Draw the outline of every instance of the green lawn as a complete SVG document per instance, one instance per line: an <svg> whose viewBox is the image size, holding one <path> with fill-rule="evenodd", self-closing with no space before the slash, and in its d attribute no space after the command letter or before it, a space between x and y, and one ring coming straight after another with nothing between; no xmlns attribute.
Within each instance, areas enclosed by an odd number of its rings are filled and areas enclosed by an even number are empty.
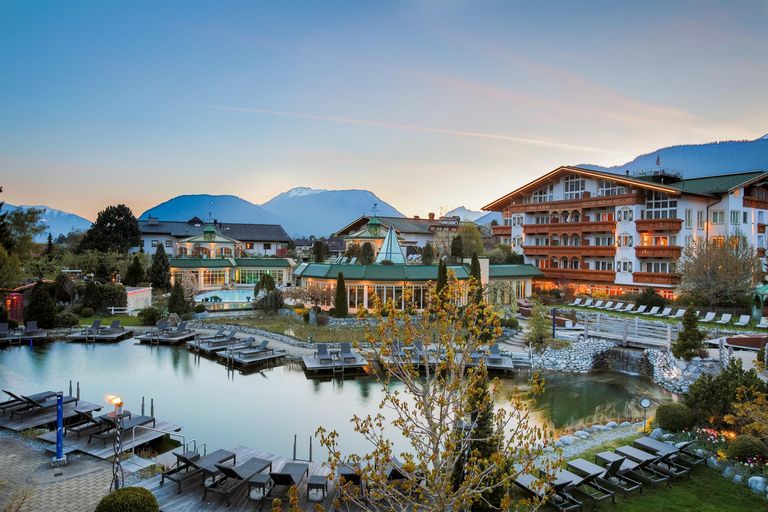
<svg viewBox="0 0 768 512"><path fill-rule="evenodd" d="M102 325L109 326L113 320L120 320L123 326L142 326L141 320L137 316L121 315L115 315L113 316L94 316L90 318L81 318L79 322L80 325L91 325L95 319L101 319Z"/></svg>
<svg viewBox="0 0 768 512"><path fill-rule="evenodd" d="M341 342L345 341L352 342L365 340L365 327L343 327L311 326L300 321L281 316L270 316L262 317L250 316L248 317L239 317L215 319L207 321L208 323L238 325L257 328L285 335L287 331L292 331L295 338L306 341L310 335L315 342Z"/></svg>

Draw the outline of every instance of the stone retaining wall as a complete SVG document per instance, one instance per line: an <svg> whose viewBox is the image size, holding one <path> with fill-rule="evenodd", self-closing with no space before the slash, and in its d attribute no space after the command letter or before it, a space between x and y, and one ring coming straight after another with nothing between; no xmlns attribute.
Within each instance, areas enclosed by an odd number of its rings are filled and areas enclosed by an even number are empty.
<svg viewBox="0 0 768 512"><path fill-rule="evenodd" d="M579 373L584 373L593 369L596 356L616 346L616 342L590 338L573 341L570 346L560 349L548 348L540 354L534 354L533 359L533 368L557 371Z"/></svg>
<svg viewBox="0 0 768 512"><path fill-rule="evenodd" d="M645 353L653 369L653 380L659 385L672 392L681 393L687 392L691 384L704 373L717 374L722 368L720 360L716 359L704 359L697 357L688 362L674 357L670 352L654 349L647 349Z"/></svg>

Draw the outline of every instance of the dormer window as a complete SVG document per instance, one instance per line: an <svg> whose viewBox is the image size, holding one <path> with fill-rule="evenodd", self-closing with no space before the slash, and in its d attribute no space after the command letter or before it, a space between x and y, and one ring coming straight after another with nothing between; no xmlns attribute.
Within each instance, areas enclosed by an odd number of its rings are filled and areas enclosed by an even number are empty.
<svg viewBox="0 0 768 512"><path fill-rule="evenodd" d="M564 199L577 199L581 198L586 189L586 180L581 175L575 174L571 174L564 179Z"/></svg>

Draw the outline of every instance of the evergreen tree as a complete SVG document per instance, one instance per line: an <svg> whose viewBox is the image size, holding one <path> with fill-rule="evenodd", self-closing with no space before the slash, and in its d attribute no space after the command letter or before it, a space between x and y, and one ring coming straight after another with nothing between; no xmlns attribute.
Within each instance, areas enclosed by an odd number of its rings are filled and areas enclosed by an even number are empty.
<svg viewBox="0 0 768 512"><path fill-rule="evenodd" d="M148 274L149 279L153 287L162 291L167 291L170 287L170 265L162 244L158 244L155 254L153 257L152 262Z"/></svg>
<svg viewBox="0 0 768 512"><path fill-rule="evenodd" d="M706 337L705 333L698 329L696 312L693 308L689 306L684 313L682 320L683 328L679 333L676 341L672 344L671 351L676 358L682 358L689 361L694 357L699 355L704 348L703 342Z"/></svg>
<svg viewBox="0 0 768 512"><path fill-rule="evenodd" d="M315 263L324 263L331 253L327 244L321 240L316 240L313 244L312 249L313 257Z"/></svg>
<svg viewBox="0 0 768 512"><path fill-rule="evenodd" d="M54 246L52 234L49 232L48 234L46 247L45 254L45 255L50 257L53 254L54 250Z"/></svg>
<svg viewBox="0 0 768 512"><path fill-rule="evenodd" d="M91 280L86 284L83 297L83 306L90 308L95 311L99 310L101 306L101 299L100 288L95 281Z"/></svg>
<svg viewBox="0 0 768 512"><path fill-rule="evenodd" d="M65 273L59 273L56 278L54 284L54 295L57 302L67 303L72 302L76 293L75 287L70 278Z"/></svg>
<svg viewBox="0 0 768 512"><path fill-rule="evenodd" d="M463 242L461 236L455 236L451 243L450 254L456 261L460 261L463 257Z"/></svg>
<svg viewBox="0 0 768 512"><path fill-rule="evenodd" d="M89 228L80 244L80 250L95 250L103 252L110 252L127 253L130 248L139 246L141 234L137 220L130 209L125 205L121 204L114 206L109 206L98 214L96 222Z"/></svg>
<svg viewBox="0 0 768 512"><path fill-rule="evenodd" d="M447 267L444 261L440 259L438 269L436 287L436 291L439 295L443 291L448 283Z"/></svg>
<svg viewBox="0 0 768 512"><path fill-rule="evenodd" d="M15 254L9 254L1 243L0 245L0 288L13 288L18 285L21 279L21 268L20 263Z"/></svg>
<svg viewBox="0 0 768 512"><path fill-rule="evenodd" d="M371 265L374 261L374 250L372 244L366 241L361 248L360 254L358 258L358 263L365 265Z"/></svg>
<svg viewBox="0 0 768 512"><path fill-rule="evenodd" d="M433 244L427 243L424 247L422 251L421 258L422 264L427 265L432 265L434 261L435 257L435 250Z"/></svg>
<svg viewBox="0 0 768 512"><path fill-rule="evenodd" d="M540 351L546 348L548 344L552 341L551 332L551 326L546 316L546 309L541 303L534 303L532 311L527 323L527 330L524 335L525 342L534 349Z"/></svg>
<svg viewBox="0 0 768 512"><path fill-rule="evenodd" d="M4 205L4 201L0 201L0 245L10 254L13 250L15 245L13 236L12 236L8 219L8 212L3 213L2 209ZM0 193L2 193L2 187L0 187Z"/></svg>
<svg viewBox="0 0 768 512"><path fill-rule="evenodd" d="M343 273L340 272L337 278L335 296L334 305L336 317L343 318L348 315L348 303L347 292Z"/></svg>
<svg viewBox="0 0 768 512"><path fill-rule="evenodd" d="M265 273L261 277L259 282L255 285L254 290L254 296L257 296L262 290L268 293L276 289L276 285L273 277L269 274Z"/></svg>
<svg viewBox="0 0 768 512"><path fill-rule="evenodd" d="M145 271L141 261L141 257L135 254L127 268L125 277L122 282L127 286L136 286L145 280Z"/></svg>
<svg viewBox="0 0 768 512"><path fill-rule="evenodd" d="M191 312L191 306L186 297L185 292L180 280L176 280L172 288L170 296L168 300L168 309L169 313L175 313L180 316L185 315Z"/></svg>
<svg viewBox="0 0 768 512"><path fill-rule="evenodd" d="M30 302L25 312L25 317L27 321L32 320L37 321L39 327L47 329L55 327L56 315L56 305L50 291L50 286L38 280L38 283L33 287L30 298Z"/></svg>
<svg viewBox="0 0 768 512"><path fill-rule="evenodd" d="M470 266L470 275L474 282L473 298L476 303L479 304L483 301L483 290L482 285L481 270L479 260L477 254L473 253Z"/></svg>
<svg viewBox="0 0 768 512"><path fill-rule="evenodd" d="M349 258L355 257L355 258L359 257L361 250L361 246L357 243L353 243L348 246L345 252L345 256Z"/></svg>

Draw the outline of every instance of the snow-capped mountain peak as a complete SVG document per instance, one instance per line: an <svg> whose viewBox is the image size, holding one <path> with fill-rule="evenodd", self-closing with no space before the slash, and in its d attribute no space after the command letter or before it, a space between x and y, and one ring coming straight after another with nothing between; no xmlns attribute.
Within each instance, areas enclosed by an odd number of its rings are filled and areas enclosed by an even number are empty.
<svg viewBox="0 0 768 512"><path fill-rule="evenodd" d="M320 193L328 191L325 189L315 189L308 187L294 187L283 194L289 197L298 197L311 195Z"/></svg>

